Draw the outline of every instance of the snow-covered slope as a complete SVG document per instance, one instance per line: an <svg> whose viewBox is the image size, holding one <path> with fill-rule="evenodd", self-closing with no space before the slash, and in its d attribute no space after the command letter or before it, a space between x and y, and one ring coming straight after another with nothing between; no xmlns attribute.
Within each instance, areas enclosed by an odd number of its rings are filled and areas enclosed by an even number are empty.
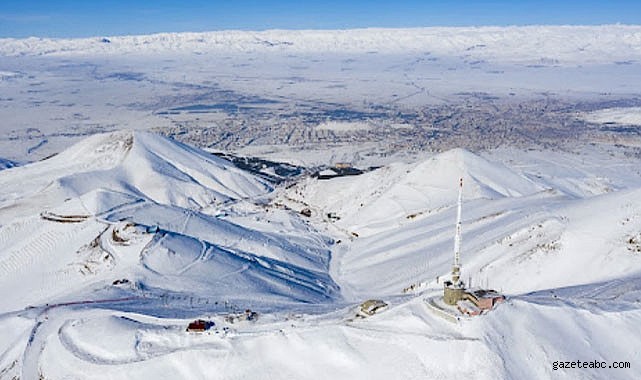
<svg viewBox="0 0 641 380"><path fill-rule="evenodd" d="M0 282L4 288L17 289L3 299L2 311L44 302L95 286L109 284L115 280L126 279L135 293L150 288L157 288L155 295L165 292L187 292L198 294L206 303L213 297L221 300L242 299L262 300L331 299L335 287L327 274L329 251L323 238L312 233L305 236L288 238L286 230L281 234L253 229L234 222L232 218L258 213L257 199L273 191L270 185L219 158L156 135L127 131L93 136L47 160L1 172L0 212L3 222L0 228ZM293 223L285 213L273 216L274 223ZM239 206L248 201L249 208ZM225 220L216 214L227 215Z"/></svg>
<svg viewBox="0 0 641 380"><path fill-rule="evenodd" d="M311 30L225 31L201 33L166 33L143 36L122 36L105 38L63 39L30 38L24 39L0 39L0 55L63 55L124 53L129 54L141 54L175 52L216 52L220 51L261 52L311 52L360 53L384 51L390 53L424 52L444 56L457 56L464 54L472 59L479 59L496 62L517 62L547 65L584 64L615 61L619 59L629 60L641 56L641 26L605 25L601 26L538 26L426 28L404 29Z"/></svg>
<svg viewBox="0 0 641 380"><path fill-rule="evenodd" d="M475 283L498 287L511 294L606 281L610 279L641 274L641 262L630 246L641 229L641 206L635 201L641 188L638 171L632 171L635 165L615 167L612 162L602 162L607 171L591 165L590 158L574 158L548 152L547 157L559 160L556 168L547 168L547 162L511 168L456 148L415 164L393 164L359 176L324 180L310 179L289 189L284 199L299 207L309 206L319 216L331 221L329 230L349 243L336 247L334 258L335 277L343 287L343 294L359 298L398 294L406 287L426 279L432 281L448 272L451 262L458 178L463 178L464 186L463 238L464 242L464 275ZM563 166L572 161L576 167L571 168Z"/></svg>
<svg viewBox="0 0 641 380"><path fill-rule="evenodd" d="M463 149L455 149L416 163L409 164L399 163L390 165L356 177L343 177L325 181L310 180L306 183L290 190L289 197L303 201L326 213L333 213L342 219L335 224L361 236L370 235L382 229L393 228L416 218L451 206L454 202L457 194L451 184L457 184L460 177L465 182L464 195L467 200L480 198L491 199L529 195L544 190L542 186L498 163L494 163Z"/></svg>
<svg viewBox="0 0 641 380"><path fill-rule="evenodd" d="M632 275L641 276L641 262L636 251L636 237L641 229L641 205L634 201L641 194L637 190L608 194L593 199L577 201L554 192L547 192L525 197L490 201L486 200L466 201L464 205L463 224L463 246L464 279L470 278L473 284L499 288L511 295L546 289L601 282ZM386 294L397 294L409 285L425 280L434 281L448 272L451 267L455 209L447 209L407 223L401 228L393 228L370 236L360 237L337 252L336 271L343 289L355 292L355 298Z"/></svg>
<svg viewBox="0 0 641 380"><path fill-rule="evenodd" d="M171 204L183 207L201 207L213 203L220 203L230 200L257 196L271 190L267 184L241 171L226 161L165 138L147 133L126 131L92 136L55 156L49 159L8 172L0 179L4 191L0 203L19 201L35 193L41 195L60 191L68 196L86 194L95 189L107 189L113 192L127 193L165 204ZM92 213L101 213L101 205L92 205Z"/></svg>
<svg viewBox="0 0 641 380"><path fill-rule="evenodd" d="M223 161L167 139L144 133L121 132L95 136L47 160L0 172L0 287L4 290L0 307L0 378L216 378L314 378L363 379L416 378L539 379L544 378L629 379L641 376L635 360L641 355L641 305L641 176L636 159L606 153L607 158L566 153L497 151L481 156L457 149L418 162L393 164L362 175L325 180L309 179L287 188L273 187ZM438 295L451 265L457 184L464 177L462 272L464 281L504 291L508 300L489 314L454 324L429 311L423 298ZM381 298L390 304L386 311L365 319L354 318L356 305L366 298ZM631 363L630 368L559 369L555 362L576 361ZM215 327L203 334L185 332L187 323L197 317L209 319ZM297 213L303 207L313 208L310 219ZM541 157L560 163L552 167ZM245 308L260 311L257 318Z"/></svg>
<svg viewBox="0 0 641 380"><path fill-rule="evenodd" d="M587 121L595 123L641 126L641 107L628 107L624 108L608 108L580 115L580 117Z"/></svg>

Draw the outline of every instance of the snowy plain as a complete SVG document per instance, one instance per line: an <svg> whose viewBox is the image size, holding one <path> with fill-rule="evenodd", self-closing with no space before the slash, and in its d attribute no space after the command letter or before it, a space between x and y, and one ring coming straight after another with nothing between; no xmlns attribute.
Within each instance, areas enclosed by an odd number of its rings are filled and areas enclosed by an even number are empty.
<svg viewBox="0 0 641 380"><path fill-rule="evenodd" d="M571 101L560 110L581 102L591 102L588 111L616 106L624 100L639 107L638 90L641 86L641 30L640 26L609 25L601 26L561 26L389 29L368 29L344 31L240 31L163 34L144 36L105 36L83 39L0 39L0 116L5 134L0 139L0 159L28 163L54 154L89 134L124 129L152 129L207 148L226 150L252 149L253 153L269 153L269 145L305 147L337 142L353 150L353 140L341 138L343 132L359 132L365 136L357 141L376 143L374 149L397 150L389 144L407 144L405 129L393 126L413 126L417 137L431 134L428 123L448 117L448 111L433 107L468 103L490 110L512 104L530 108L517 111L535 117L540 107L557 99ZM363 122L376 134L368 137ZM437 111L442 116L424 121ZM471 117L464 121L465 126L474 123ZM446 126L444 133L456 126Z"/></svg>
<svg viewBox="0 0 641 380"><path fill-rule="evenodd" d="M627 107L625 108L611 108L592 112L585 115L586 120L598 123L632 125L641 126L641 107Z"/></svg>
<svg viewBox="0 0 641 380"><path fill-rule="evenodd" d="M592 27L435 28L403 30L221 32L61 40L38 39L0 40L0 158L0 379L107 379L124 378L191 379L286 378L309 379L469 378L484 379L641 379L641 181L638 126L580 142L563 137L555 148L510 146L475 152L459 148L441 152L409 150L391 140L402 134L421 134L432 126L374 119L365 110L388 104L387 112L421 111L422 104L468 103L472 105L559 98L579 104L601 102L602 110L570 111L574 119L586 118L596 130L635 123L618 115L638 112L619 103L637 101L641 84L641 27L615 25ZM249 134L279 134L281 124L306 117L291 110L331 109L310 128L339 134L341 142L254 142L232 152L305 166L303 173L274 182L265 169L246 171L211 153L221 149L204 130L198 148L152 132L180 126L239 126ZM464 178L462 278L473 285L498 289L508 298L491 313L453 324L428 309L424 297L438 295L452 263L457 179ZM631 362L630 369L553 369L554 361ZM311 172L347 162L367 170L358 175L320 179ZM357 306L369 297L389 302L389 309L366 319L355 318ZM202 334L184 331L196 317L213 321L215 327ZM392 131L385 139L359 140L367 130L389 126ZM241 120L248 113L266 115L259 126Z"/></svg>

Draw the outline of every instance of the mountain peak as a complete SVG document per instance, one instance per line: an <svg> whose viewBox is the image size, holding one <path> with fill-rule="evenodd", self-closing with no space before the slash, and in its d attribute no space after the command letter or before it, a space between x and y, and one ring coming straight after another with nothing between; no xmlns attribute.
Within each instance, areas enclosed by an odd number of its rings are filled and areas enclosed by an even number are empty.
<svg viewBox="0 0 641 380"><path fill-rule="evenodd" d="M185 145L165 137L146 132L132 131L119 131L109 133L93 135L79 142L52 158L20 167L5 173L0 183L8 191L4 194L15 194L20 199L10 199L14 202L39 194L50 205L60 202L72 195L77 196L96 191L119 193L164 204L190 208L236 199L250 198L271 191L270 187L265 181L239 169L229 162L203 151ZM33 207L38 207L32 202L27 202ZM31 189L24 192L23 188Z"/></svg>

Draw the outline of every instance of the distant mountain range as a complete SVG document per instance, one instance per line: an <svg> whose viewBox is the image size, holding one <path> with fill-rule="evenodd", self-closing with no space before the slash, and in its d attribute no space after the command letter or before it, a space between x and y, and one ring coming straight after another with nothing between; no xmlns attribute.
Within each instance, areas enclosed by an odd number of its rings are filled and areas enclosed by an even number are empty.
<svg viewBox="0 0 641 380"><path fill-rule="evenodd" d="M465 56L472 60L483 60L499 62L515 62L544 65L568 65L608 62L628 63L641 58L641 26L631 25L605 25L601 26L522 26L500 27L439 27L404 29L305 30L231 31L224 31L197 33L166 33L136 36L118 36L70 39L28 38L24 39L0 38L0 55L9 56L34 55L63 55L124 53L135 54L150 54L174 51L189 53L203 53L222 51L240 52L257 51L297 52L376 53L424 53L427 60L430 56Z"/></svg>

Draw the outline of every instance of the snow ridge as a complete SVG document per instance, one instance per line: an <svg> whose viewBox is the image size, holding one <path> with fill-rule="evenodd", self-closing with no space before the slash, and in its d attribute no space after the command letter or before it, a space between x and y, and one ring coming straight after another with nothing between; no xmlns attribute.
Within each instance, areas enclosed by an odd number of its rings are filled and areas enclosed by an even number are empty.
<svg viewBox="0 0 641 380"><path fill-rule="evenodd" d="M261 52L388 53L422 53L443 56L457 56L499 62L516 62L545 65L588 64L641 58L641 25L616 25L595 26L520 26L498 27L438 27L402 29L305 30L227 31L192 33L164 33L134 36L117 36L105 38L56 39L47 38L0 39L0 55L6 56L43 55L53 55L156 54L170 52L197 53L218 52Z"/></svg>

